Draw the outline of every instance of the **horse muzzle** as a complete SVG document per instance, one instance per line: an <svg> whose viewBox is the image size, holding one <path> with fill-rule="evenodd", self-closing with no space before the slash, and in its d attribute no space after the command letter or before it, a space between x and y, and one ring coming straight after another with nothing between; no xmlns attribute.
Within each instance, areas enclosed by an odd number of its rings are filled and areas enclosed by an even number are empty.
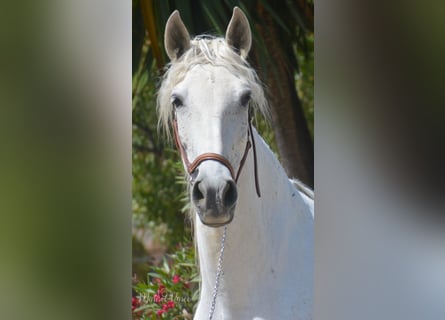
<svg viewBox="0 0 445 320"><path fill-rule="evenodd" d="M199 179L194 182L191 192L192 201L197 210L198 216L203 224L212 227L218 227L223 226L231 222L234 216L234 213L238 196L236 183L232 179L228 179L220 177L207 177L203 179Z"/></svg>

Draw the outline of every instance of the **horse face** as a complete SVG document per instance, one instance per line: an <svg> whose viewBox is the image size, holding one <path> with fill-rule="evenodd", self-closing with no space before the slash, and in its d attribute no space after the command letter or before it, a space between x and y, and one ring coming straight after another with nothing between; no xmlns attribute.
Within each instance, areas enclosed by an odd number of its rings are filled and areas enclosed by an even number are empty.
<svg viewBox="0 0 445 320"><path fill-rule="evenodd" d="M208 153L214 153L222 156L227 159L236 175L246 148L248 129L248 106L250 98L250 89L246 82L232 74L225 68L221 66L205 65L197 65L189 70L182 81L173 90L171 99L175 107L178 135L180 142L184 148L185 156L191 162L201 155ZM237 187L229 168L221 162L214 160L207 160L200 163L191 176L192 185L191 192L192 202L202 222L209 226L220 226L228 223L233 219L237 198Z"/></svg>
<svg viewBox="0 0 445 320"><path fill-rule="evenodd" d="M244 81L224 67L227 62L209 63L205 61L188 68L184 78L171 90L171 102L174 106L179 144L185 166L191 175L191 198L201 220L204 224L211 226L219 226L229 223L233 218L238 195L234 175L238 172L247 142L248 126L248 107L252 88L247 84L253 82ZM221 52L214 56L232 56L227 63L233 63L234 54L238 63L243 65L251 47L252 38L248 20L242 11L235 7L224 38L226 46L222 50L230 51L232 55ZM181 58L194 50L190 36L178 12L174 11L168 19L165 30L164 42L167 54L173 65L187 63ZM190 172L188 162L192 163L207 153L215 154L224 161L210 160L198 161L196 169ZM204 51L209 52L207 46Z"/></svg>

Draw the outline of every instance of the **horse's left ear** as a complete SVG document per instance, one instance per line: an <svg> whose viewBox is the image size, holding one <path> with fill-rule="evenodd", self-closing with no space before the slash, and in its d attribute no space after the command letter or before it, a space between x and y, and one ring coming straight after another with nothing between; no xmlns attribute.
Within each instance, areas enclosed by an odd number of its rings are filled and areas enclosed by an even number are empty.
<svg viewBox="0 0 445 320"><path fill-rule="evenodd" d="M228 26L226 32L225 38L227 43L237 52L244 58L246 58L250 50L252 41L251 31L247 17L245 15L239 7L235 7L233 10L233 14Z"/></svg>

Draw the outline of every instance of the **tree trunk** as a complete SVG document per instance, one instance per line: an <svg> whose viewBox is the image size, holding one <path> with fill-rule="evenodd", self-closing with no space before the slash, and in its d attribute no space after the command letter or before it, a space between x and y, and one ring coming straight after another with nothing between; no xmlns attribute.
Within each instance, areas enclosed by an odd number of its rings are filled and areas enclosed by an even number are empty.
<svg viewBox="0 0 445 320"><path fill-rule="evenodd" d="M266 70L260 71L263 81L265 81L267 87L266 92L271 108L271 118L277 144L280 155L280 159L289 177L297 178L313 188L314 182L314 164L313 145L302 108L300 99L298 97L295 85L294 72L294 68L291 62L294 57L293 49L291 43L285 43L280 40L278 28L272 18L267 14L266 10L260 10L259 15L263 22L258 28L271 58L266 63Z"/></svg>

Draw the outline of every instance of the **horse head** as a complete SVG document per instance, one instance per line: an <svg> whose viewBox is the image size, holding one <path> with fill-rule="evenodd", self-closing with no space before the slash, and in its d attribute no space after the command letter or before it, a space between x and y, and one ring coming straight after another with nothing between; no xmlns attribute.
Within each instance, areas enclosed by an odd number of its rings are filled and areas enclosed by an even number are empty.
<svg viewBox="0 0 445 320"><path fill-rule="evenodd" d="M168 109L160 112L167 113L173 123L176 142L186 170L190 177L192 202L202 223L209 226L216 227L230 223L233 218L238 196L236 180L240 172L250 146L249 135L249 108L254 104L264 100L264 95L255 73L245 61L251 46L251 32L247 18L239 8L235 8L224 38L198 37L192 40L177 10L167 20L165 35L165 48L171 62L160 91L159 99L161 108ZM162 107L169 104L171 109Z"/></svg>

